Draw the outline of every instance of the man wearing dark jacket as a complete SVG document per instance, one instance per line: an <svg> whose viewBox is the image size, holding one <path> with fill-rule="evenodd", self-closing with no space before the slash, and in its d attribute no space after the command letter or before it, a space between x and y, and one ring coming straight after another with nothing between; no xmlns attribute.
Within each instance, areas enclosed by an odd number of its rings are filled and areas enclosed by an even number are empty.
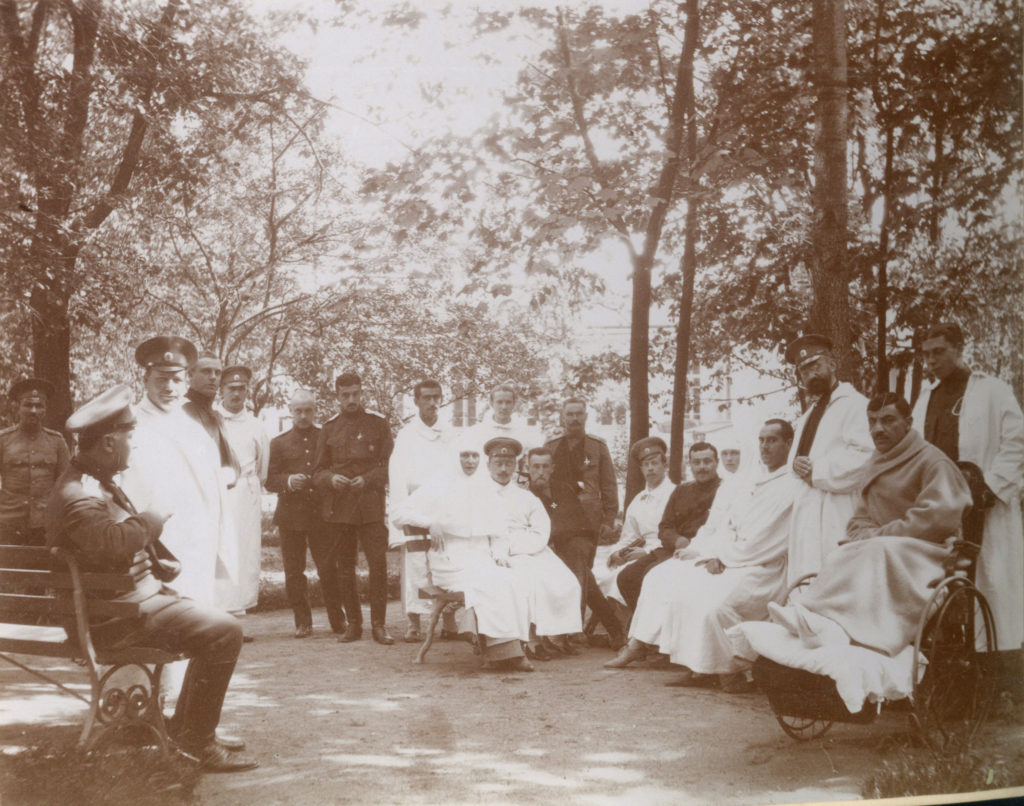
<svg viewBox="0 0 1024 806"><path fill-rule="evenodd" d="M181 597L153 575L157 541L170 512L151 510L138 513L112 477L128 465L135 419L130 407L131 392L124 384L104 393L77 410L66 422L67 430L78 433L79 451L50 494L47 509L47 544L72 551L84 572L121 573L140 563L149 563L128 592L118 594L113 598L141 604L141 618L110 618L90 624L90 634L98 648L152 647L184 653L191 658L170 728L173 736L184 750L198 758L204 770L215 772L242 771L258 765L230 751L215 736L225 695L242 645L242 631L235 618L224 612Z"/></svg>
<svg viewBox="0 0 1024 806"><path fill-rule="evenodd" d="M624 600L631 610L635 610L644 578L651 568L672 556L677 548L685 548L706 521L720 483L717 473L718 455L714 446L706 442L696 442L690 448L688 454L690 468L694 477L694 481L681 483L669 497L659 528L659 538L662 545L623 568L618 577L617 583Z"/></svg>
<svg viewBox="0 0 1024 806"><path fill-rule="evenodd" d="M339 575L338 538L327 532L321 519L319 497L313 486L315 451L322 428L314 424L316 412L316 399L314 393L300 388L292 396L289 406L292 416L292 428L274 438L270 444L266 490L279 494L274 519L279 532L285 579L286 594L294 615L295 638L305 638L312 634L312 615L307 592L307 581L305 573L307 544L316 565L331 631L340 635L346 631L346 619L343 611Z"/></svg>

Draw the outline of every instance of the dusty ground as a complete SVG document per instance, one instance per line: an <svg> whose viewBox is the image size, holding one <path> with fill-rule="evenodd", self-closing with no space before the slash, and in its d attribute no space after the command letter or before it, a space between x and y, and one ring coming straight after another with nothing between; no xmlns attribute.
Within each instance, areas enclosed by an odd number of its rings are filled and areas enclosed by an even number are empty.
<svg viewBox="0 0 1024 806"><path fill-rule="evenodd" d="M436 642L424 666L411 664L416 647L400 643L386 648L365 640L343 646L328 632L320 609L314 638L294 640L290 612L280 611L246 617L246 629L257 638L245 647L221 723L227 732L243 735L262 766L252 773L204 777L199 789L199 803L210 806L225 804L400 803L588 804L769 803L857 798L861 780L879 765L906 722L895 714L867 727L837 726L822 740L800 745L780 731L762 695L735 695L663 687L675 672L645 668L611 671L601 668L611 650L590 649L579 656L540 664L536 673L505 675L482 670L468 643ZM22 671L0 663L0 746L11 748L75 735L70 725L81 725L82 705L36 682ZM389 625L397 635L404 626L398 603L391 603ZM67 678L81 682L83 675L71 669Z"/></svg>

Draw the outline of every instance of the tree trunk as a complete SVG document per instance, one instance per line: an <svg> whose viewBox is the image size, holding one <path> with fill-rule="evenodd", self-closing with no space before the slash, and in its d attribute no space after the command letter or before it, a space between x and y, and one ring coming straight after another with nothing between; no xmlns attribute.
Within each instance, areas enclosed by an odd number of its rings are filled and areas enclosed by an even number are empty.
<svg viewBox="0 0 1024 806"><path fill-rule="evenodd" d="M680 265L683 283L677 327L676 354L670 434L670 453L669 476L677 484L683 480L684 430L688 391L688 372L690 361L690 338L695 276L697 268L696 245L700 208L695 192L698 188L698 182L693 175L697 153L697 122L695 113L693 68L697 42L700 35L698 0L687 0L683 50L681 61L686 76L680 87L680 93L685 93L686 126L686 151L688 171L684 253Z"/></svg>
<svg viewBox="0 0 1024 806"><path fill-rule="evenodd" d="M53 398L48 401L46 423L50 427L63 431L64 423L72 411L72 402L70 390L71 373L70 364L70 334L71 330L67 295L53 286L52 280L48 285L36 284L30 298L32 318L33 369L35 376L53 382L55 389ZM74 265L73 257L69 262Z"/></svg>
<svg viewBox="0 0 1024 806"><path fill-rule="evenodd" d="M887 353L887 316L888 302L887 269L892 200L894 141L895 135L890 125L885 132L885 155L883 177L883 203L884 207L880 231L875 307L876 323L876 375L875 388L878 393L889 392L889 363Z"/></svg>
<svg viewBox="0 0 1024 806"><path fill-rule="evenodd" d="M845 0L813 0L813 32L815 111L815 182L813 194L813 244L810 270L814 299L811 320L812 328L833 340L841 378L856 380L856 360L852 350L849 310L849 272L847 264L847 174L846 151L848 131Z"/></svg>

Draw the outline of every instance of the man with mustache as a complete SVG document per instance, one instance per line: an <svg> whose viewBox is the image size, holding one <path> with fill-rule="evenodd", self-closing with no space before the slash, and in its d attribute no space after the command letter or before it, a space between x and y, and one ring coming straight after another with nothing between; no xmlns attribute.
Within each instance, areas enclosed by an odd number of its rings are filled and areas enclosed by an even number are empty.
<svg viewBox="0 0 1024 806"><path fill-rule="evenodd" d="M787 579L790 585L803 576L819 571L826 555L835 548L845 534L847 523L855 507L857 494L863 483L863 470L873 452L873 445L864 416L867 399L849 383L838 381L830 339L816 334L807 334L790 343L786 350L786 357L795 367L801 386L817 400L799 419L789 461L794 473L805 483L794 504L789 542Z"/></svg>

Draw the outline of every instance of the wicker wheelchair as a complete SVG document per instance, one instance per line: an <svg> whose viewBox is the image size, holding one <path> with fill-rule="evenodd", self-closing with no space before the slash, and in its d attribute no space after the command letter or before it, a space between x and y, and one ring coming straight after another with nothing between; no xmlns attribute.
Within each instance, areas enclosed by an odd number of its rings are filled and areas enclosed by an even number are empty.
<svg viewBox="0 0 1024 806"><path fill-rule="evenodd" d="M995 626L989 604L974 585L974 568L980 545L989 492L978 467L970 463L958 463L972 494L972 503L964 514L961 536L956 543L944 578L935 582L935 589L920 616L914 644L913 689L909 699L887 703L886 707L908 711L913 725L927 745L942 751L965 746L986 717L994 694L985 661L996 648ZM851 713L840 698L835 683L830 677L784 666L762 656L753 663L753 677L767 696L780 727L792 738L804 741L822 737L835 722L866 724L875 720L883 704L866 704L858 713ZM796 582L790 592L809 582L815 575L809 575Z"/></svg>

